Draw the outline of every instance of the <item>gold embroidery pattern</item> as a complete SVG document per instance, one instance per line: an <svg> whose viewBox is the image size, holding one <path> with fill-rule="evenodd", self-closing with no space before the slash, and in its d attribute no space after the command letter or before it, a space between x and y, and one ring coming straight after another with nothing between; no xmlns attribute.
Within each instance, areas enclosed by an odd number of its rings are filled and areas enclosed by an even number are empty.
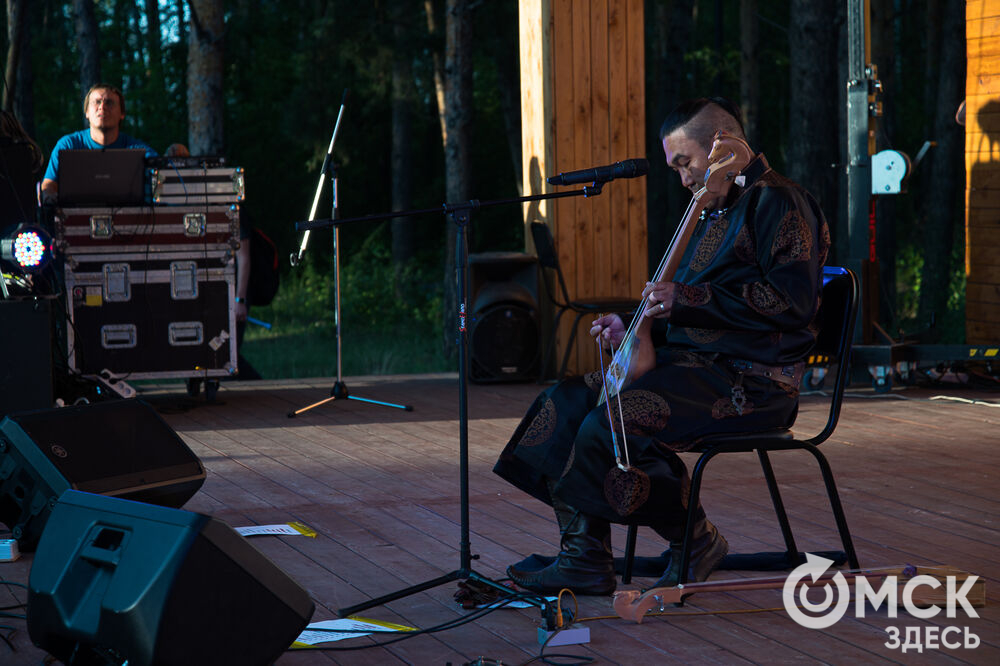
<svg viewBox="0 0 1000 666"><path fill-rule="evenodd" d="M621 393L621 411L624 417L626 433L630 435L645 436L650 436L661 431L666 427L671 411L669 405L663 397L656 393L644 390L629 390ZM612 409L613 427L617 433L621 431L621 424L618 409Z"/></svg>
<svg viewBox="0 0 1000 666"><path fill-rule="evenodd" d="M752 309L761 314L771 316L776 315L786 310L791 306L776 292L769 286L760 282L755 282L743 285L743 298Z"/></svg>
<svg viewBox="0 0 1000 666"><path fill-rule="evenodd" d="M712 418L718 420L740 416L729 397L719 399L713 404L712 411ZM748 400L743 404L743 416L750 414L754 411L754 404Z"/></svg>
<svg viewBox="0 0 1000 666"><path fill-rule="evenodd" d="M737 234L734 245L734 252L738 259L743 262L753 264L756 260L756 249L751 235L745 223Z"/></svg>
<svg viewBox="0 0 1000 666"><path fill-rule="evenodd" d="M603 388L603 376L598 370L584 375L583 380L586 386L594 392L600 392Z"/></svg>
<svg viewBox="0 0 1000 666"><path fill-rule="evenodd" d="M645 472L633 467L624 472L616 466L611 468L605 478L604 485L604 495L610 506L622 517L628 516L648 500L651 485L649 477Z"/></svg>
<svg viewBox="0 0 1000 666"><path fill-rule="evenodd" d="M821 220L819 256L819 261L820 265L824 265L828 256L828 253L832 242L830 230L829 226L825 219Z"/></svg>
<svg viewBox="0 0 1000 666"><path fill-rule="evenodd" d="M811 254L813 246L813 237L808 224L798 211L793 209L787 212L778 229L771 252L776 261L781 264L808 260Z"/></svg>
<svg viewBox="0 0 1000 666"><path fill-rule="evenodd" d="M529 447L542 444L548 440L554 432L557 420L556 409L554 402L550 398L546 400L527 429L518 445Z"/></svg>
<svg viewBox="0 0 1000 666"><path fill-rule="evenodd" d="M706 305L711 301L712 295L710 284L687 285L678 283L676 285L676 302L682 306L698 307Z"/></svg>
<svg viewBox="0 0 1000 666"><path fill-rule="evenodd" d="M703 368L711 367L713 364L713 359L697 352L683 350L679 350L672 353L671 358L671 364L682 367Z"/></svg>
<svg viewBox="0 0 1000 666"><path fill-rule="evenodd" d="M721 247L729 226L729 221L724 216L712 221L704 236L700 239L690 263L690 269L695 272L699 272L705 269L711 262Z"/></svg>
<svg viewBox="0 0 1000 666"><path fill-rule="evenodd" d="M685 334L694 342L698 344L708 344L716 341L720 339L725 335L725 331L714 329L692 328L684 328Z"/></svg>
<svg viewBox="0 0 1000 666"><path fill-rule="evenodd" d="M563 470L559 478L565 477L573 465L575 460L575 456L576 444L574 443L571 447L570 452Z"/></svg>

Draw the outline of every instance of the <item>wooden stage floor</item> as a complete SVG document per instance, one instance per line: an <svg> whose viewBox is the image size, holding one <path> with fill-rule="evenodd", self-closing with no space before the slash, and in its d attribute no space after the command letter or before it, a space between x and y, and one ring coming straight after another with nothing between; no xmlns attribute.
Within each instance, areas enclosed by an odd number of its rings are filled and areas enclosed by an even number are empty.
<svg viewBox="0 0 1000 666"><path fill-rule="evenodd" d="M286 412L326 397L332 379L224 382L215 405L185 396L181 384L145 386L143 392L202 460L209 472L205 485L184 508L214 515L234 526L300 521L318 531L318 537L253 537L253 543L306 588L317 604L314 621L337 618L336 610L442 575L459 567L458 382L454 374L347 379L351 392L360 397L414 405L412 413L355 401L337 401L290 420ZM904 614L891 619L883 608L860 619L852 612L828 630L799 627L782 608L780 590L698 594L665 617L649 617L640 625L616 618L589 620L590 644L546 650L592 657L594 663L971 663L1000 664L1000 480L997 475L1000 438L1000 393L941 388L900 390L883 397L859 388L848 395L839 428L823 448L834 469L862 566L949 565L986 578L987 605L977 617L918 619ZM550 510L491 474L492 463L539 388L534 383L470 386L470 436L471 540L476 572L499 579L508 564L532 552L555 553L559 539ZM285 653L278 664L463 664L483 657L485 663L521 664L538 654L539 611L503 609L459 627L380 647L351 651ZM714 460L702 493L706 509L736 553L780 549L781 540L756 459L748 454ZM772 456L801 549L825 550L838 541L814 463L801 451ZM423 629L462 617L464 612L451 598L457 587L452 582L360 613L368 617ZM927 648L921 653L887 648L887 628L941 631L954 625L980 637L978 648ZM9 620L16 652L0 642L0 664L40 664L45 654L30 644L23 620ZM816 432L825 417L825 398L804 396L796 430ZM14 563L0 564L4 579L27 583L32 557L29 553ZM609 598L580 598L581 617L613 615ZM656 555L665 547L652 532L640 529L639 554ZM24 600L23 592L0 587L0 606ZM327 644L340 647L372 645L373 637ZM617 554L624 546L625 529L616 526L612 536ZM745 572L717 572L712 579L762 575ZM639 577L629 588L652 583ZM942 395L966 400L931 400Z"/></svg>

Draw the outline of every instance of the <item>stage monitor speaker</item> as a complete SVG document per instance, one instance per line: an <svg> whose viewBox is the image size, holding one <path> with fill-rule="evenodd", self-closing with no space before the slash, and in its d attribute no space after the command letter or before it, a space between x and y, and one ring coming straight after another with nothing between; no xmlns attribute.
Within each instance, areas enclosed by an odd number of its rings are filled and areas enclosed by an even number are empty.
<svg viewBox="0 0 1000 666"><path fill-rule="evenodd" d="M152 407L141 401L133 399L10 414L0 423L0 520L11 529L22 550L31 551L42 532L52 505L65 490L71 489L141 501L171 507L180 507L202 486L206 472L198 458Z"/></svg>
<svg viewBox="0 0 1000 666"><path fill-rule="evenodd" d="M67 664L125 664L132 666L188 666L192 664L270 665L287 649L309 622L315 607L308 593L225 523L205 515L70 490L62 494L52 512L31 567L27 605L27 626L32 642Z"/></svg>
<svg viewBox="0 0 1000 666"><path fill-rule="evenodd" d="M478 383L530 380L538 376L540 358L540 327L537 303L537 287L538 271L536 258L532 255L510 252L492 252L470 255L470 291L472 298L470 333L470 358L469 379Z"/></svg>
<svg viewBox="0 0 1000 666"><path fill-rule="evenodd" d="M0 418L12 412L49 408L53 403L51 325L51 304L48 299L36 298L26 298L15 300L0 300L0 352Z"/></svg>

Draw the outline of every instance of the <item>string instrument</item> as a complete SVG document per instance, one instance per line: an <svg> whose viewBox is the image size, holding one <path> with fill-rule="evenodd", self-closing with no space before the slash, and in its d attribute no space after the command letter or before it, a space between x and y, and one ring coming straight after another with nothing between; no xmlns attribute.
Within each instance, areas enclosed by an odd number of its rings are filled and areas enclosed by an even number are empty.
<svg viewBox="0 0 1000 666"><path fill-rule="evenodd" d="M787 573L780 576L701 582L668 587L653 588L641 593L637 590L620 591L614 594L613 606L616 613L623 619L641 623L646 613L655 608L662 610L667 604L680 604L688 596L697 592L736 592L754 590L783 588L788 578ZM917 575L930 576L942 582L939 588L920 586L915 588L912 600L915 605L925 607L944 604L946 600L944 580L953 575L960 586L970 575L954 567L899 565L869 569L845 570L827 570L813 579L807 576L798 583L813 585L823 585L839 574L850 580L860 577L871 578L900 577L901 583ZM977 577L966 597L972 607L985 607L985 582L981 577Z"/></svg>
<svg viewBox="0 0 1000 666"><path fill-rule="evenodd" d="M710 201L726 196L732 183L741 170L747 166L753 157L753 152L745 141L720 130L716 135L708 157L709 165L704 176L704 186L695 193L654 275L653 282L672 280L678 268L702 211ZM627 378L636 346L637 331L645 318L644 312L647 305L644 301L638 308L618 350L604 373L604 387L598 404L602 404L609 398L616 396Z"/></svg>

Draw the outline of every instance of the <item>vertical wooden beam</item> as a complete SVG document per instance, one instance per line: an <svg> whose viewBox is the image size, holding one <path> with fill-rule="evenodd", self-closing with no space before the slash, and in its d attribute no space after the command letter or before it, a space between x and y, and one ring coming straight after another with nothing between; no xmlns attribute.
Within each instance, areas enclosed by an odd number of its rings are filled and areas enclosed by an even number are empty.
<svg viewBox="0 0 1000 666"><path fill-rule="evenodd" d="M645 156L645 118L643 14L643 0L520 0L522 115L525 192L548 192L543 178L559 173ZM599 197L568 199L525 209L525 222L544 220L553 231L559 258L572 298L603 297L637 297L648 274L647 255L646 184L644 178L608 183ZM596 366L595 353L587 335L589 320L580 323L577 345L568 367L571 372L587 372ZM565 317L558 335L560 356L570 335L572 317Z"/></svg>
<svg viewBox="0 0 1000 666"><path fill-rule="evenodd" d="M1000 0L969 0L966 5L967 72L965 122L966 208L966 340L968 344L996 344L1000 339Z"/></svg>

